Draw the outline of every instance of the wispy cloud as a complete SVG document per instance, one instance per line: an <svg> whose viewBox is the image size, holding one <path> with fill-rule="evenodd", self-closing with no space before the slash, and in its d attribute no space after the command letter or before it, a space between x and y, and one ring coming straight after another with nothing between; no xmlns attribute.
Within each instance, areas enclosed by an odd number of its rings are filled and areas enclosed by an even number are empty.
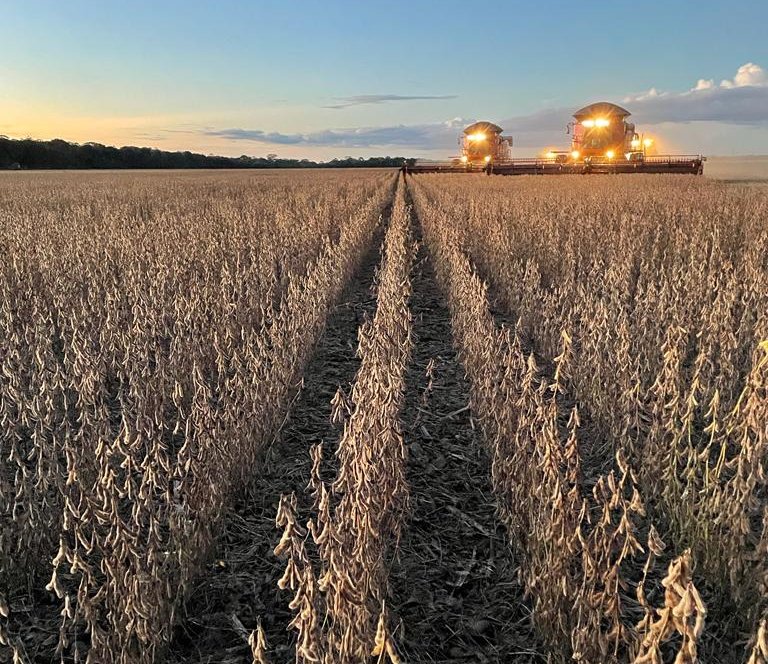
<svg viewBox="0 0 768 664"><path fill-rule="evenodd" d="M158 132L133 132L132 135L135 139L146 140L157 142L166 141L168 138L167 134L163 129Z"/></svg>
<svg viewBox="0 0 768 664"><path fill-rule="evenodd" d="M206 136L238 141L244 141L265 144L348 147L363 148L404 147L426 149L450 147L455 144L457 131L472 120L455 118L444 122L408 125L331 129L305 133L292 133L266 132L262 130L237 128L213 130L208 128L199 132Z"/></svg>
<svg viewBox="0 0 768 664"><path fill-rule="evenodd" d="M358 95L347 97L336 98L338 103L330 105L324 106L324 108L335 109L342 109L354 106L373 104L379 104L393 102L398 102L424 100L440 100L455 99L458 95L407 95L385 94L371 94L369 95Z"/></svg>
<svg viewBox="0 0 768 664"><path fill-rule="evenodd" d="M630 98L625 103L630 104L635 119L639 122L650 124L665 122L687 123L705 121L718 122L737 125L768 125L768 86L746 86L699 88L688 92L667 94L661 93L654 97Z"/></svg>

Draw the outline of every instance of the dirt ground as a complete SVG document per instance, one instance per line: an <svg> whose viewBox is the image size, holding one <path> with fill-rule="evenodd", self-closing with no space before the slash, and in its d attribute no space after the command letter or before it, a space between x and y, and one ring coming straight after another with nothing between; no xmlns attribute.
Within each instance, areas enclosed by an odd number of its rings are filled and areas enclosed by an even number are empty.
<svg viewBox="0 0 768 664"><path fill-rule="evenodd" d="M429 255L420 240L418 220L412 218L412 228L419 247L412 272L413 355L407 374L406 406L402 415L404 436L408 450L407 470L411 508L389 572L389 609L394 636L404 661L410 664L546 662L531 626L530 610L517 581L517 563L497 514L490 484L490 466L478 426L468 409L469 387L452 345L449 312L437 285ZM252 660L247 638L260 620L266 633L271 661L277 664L293 661L295 633L290 629L292 593L277 589L286 564L272 554L281 534L274 524L280 494L297 493L301 522L309 518L310 447L322 440L328 473L334 473L332 457L342 430L331 422L331 402L339 387L349 395L360 362L357 357L358 331L365 318L376 312L375 279L386 222L386 218L361 266L330 318L278 439L266 449L250 487L225 518L215 553L181 609L173 640L160 660L175 664L249 664ZM41 601L23 633L30 661L41 664L60 660L53 654L57 643L58 603Z"/></svg>
<svg viewBox="0 0 768 664"><path fill-rule="evenodd" d="M278 590L277 581L283 575L285 562L272 555L280 536L275 520L280 495L294 492L304 503L304 520L309 516L306 490L311 468L309 452L311 445L323 441L330 457L339 435L339 429L331 424L331 401L340 385L347 393L359 366L356 354L358 329L366 316L374 314L376 302L373 286L375 270L380 260L382 229L357 274L330 318L305 374L304 383L278 440L268 449L248 494L241 499L228 519L220 541L218 555L209 563L209 573L200 579L186 606L186 616L179 628L167 658L171 663L228 664L252 661L247 639L260 618L266 634L271 655L276 663L293 661L292 633L287 630L293 616L288 606L293 593Z"/></svg>
<svg viewBox="0 0 768 664"><path fill-rule="evenodd" d="M435 282L432 265L422 247L414 273L412 306L416 342L408 379L404 417L406 439L409 444L408 478L411 489L412 513L404 533L398 558L390 574L393 613L400 619L400 629L394 633L407 662L541 662L547 659L538 654L525 601L517 581L515 560L502 527L495 514L495 504L490 485L490 467L479 430L468 409L469 388L450 341L451 335L449 313Z"/></svg>
<svg viewBox="0 0 768 664"><path fill-rule="evenodd" d="M490 486L490 465L468 407L468 386L451 344L450 316L438 290L427 252L420 247L413 273L414 352L408 375L404 428L408 451L408 476L411 492L411 512L390 573L390 607L398 645L406 662L542 662L530 624L529 613L516 577L515 560L497 516ZM280 494L296 491L304 517L309 516L305 493L310 471L309 446L324 441L324 458L330 458L341 431L330 423L331 401L339 386L348 393L359 363L355 355L358 326L375 311L374 275L380 256L381 233L357 276L333 314L305 376L305 382L281 436L269 450L249 492L227 520L217 555L191 596L166 660L173 663L228 664L251 662L247 636L261 618L273 662L293 661L293 633L289 630L291 593L276 589L285 564L271 553L280 536L273 522Z"/></svg>

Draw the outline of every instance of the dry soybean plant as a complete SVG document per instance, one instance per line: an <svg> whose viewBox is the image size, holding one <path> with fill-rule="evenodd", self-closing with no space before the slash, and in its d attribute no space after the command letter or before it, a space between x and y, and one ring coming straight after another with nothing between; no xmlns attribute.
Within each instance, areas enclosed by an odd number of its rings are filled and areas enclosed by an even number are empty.
<svg viewBox="0 0 768 664"><path fill-rule="evenodd" d="M296 612L291 626L297 631L296 662L335 664L353 664L374 659L398 664L400 660L390 629L386 607L388 567L398 543L409 495L405 474L406 450L399 421L405 393L405 375L411 352L411 316L408 303L411 292L410 272L415 250L401 180L384 242L382 260L377 279L377 307L374 317L364 322L359 331L359 355L361 360L348 405L334 400L344 428L335 454L338 466L335 480L326 483L321 476L324 449L321 443L312 448L313 467L309 488L312 492L314 517L303 528L297 518L296 497L283 496L276 523L284 532L275 554L287 556L286 571L279 585L295 593L290 607Z"/></svg>
<svg viewBox="0 0 768 664"><path fill-rule="evenodd" d="M768 509L765 502L768 472L768 294L768 193L765 189L737 187L694 178L654 177L520 179L490 178L456 182L443 176L420 178L427 198L442 211L450 210L451 223L484 278L492 284L493 297L516 322L521 335L549 364L559 353L559 331L568 330L577 351L569 368L568 390L598 432L584 448L589 458L608 460L621 451L637 475L639 487L663 535L678 551L689 547L716 606L722 607L723 640L738 641L746 630L756 634L768 608Z"/></svg>
<svg viewBox="0 0 768 664"><path fill-rule="evenodd" d="M190 584L211 552L218 526L232 501L257 470L259 450L277 434L329 312L367 250L394 180L392 173L341 175L84 175L31 177L0 197L0 244L7 259L0 270L0 333L5 352L0 360L0 521L0 635L21 659L25 645L16 633L26 614L47 603L44 587L62 602L57 654L75 661L130 663L155 661L168 639Z"/></svg>
<svg viewBox="0 0 768 664"><path fill-rule="evenodd" d="M578 408L566 409L568 380L576 357L571 336L563 330L550 378L537 365L534 355L525 353L517 332L497 325L490 311L487 290L464 251L464 242L447 211L429 200L428 192L417 182L414 186L414 196L428 246L451 311L455 342L471 383L471 405L480 420L492 457L493 484L502 518L521 560L520 576L533 604L534 620L555 659L595 663L641 661L645 651L663 642L677 651L677 662L696 662L696 646L706 611L688 575L689 559L685 555L673 562L674 568L685 567L675 578L674 591L682 588L687 613L661 629L653 618L657 612L645 601L648 572L663 546L653 526L647 522L636 475L620 451L612 468L595 477L584 468ZM647 550L644 573L640 573L642 554ZM640 542L641 531L648 532L645 546ZM689 618L694 617L696 629L690 628ZM635 586L635 599L626 591ZM697 598L691 609L689 597Z"/></svg>
<svg viewBox="0 0 768 664"><path fill-rule="evenodd" d="M278 586L289 593L297 663L400 662L387 583L410 503L401 417L413 340L409 304L415 245L405 181L384 170L307 173L23 174L0 178L0 471L0 660L144 664L161 660L192 587L216 549L218 531L236 499L258 473L263 450L280 433L329 314L370 249L383 213L394 196L376 281L377 311L358 329L360 365L349 397L340 390L332 403L332 420L342 428L337 445L312 445L308 496L282 495L276 520L283 533L275 552L287 562ZM470 384L470 406L484 433L496 501L540 635L553 662L661 664L732 660L768 664L768 193L690 177L493 178L425 175L408 179L416 211L451 316L453 340ZM248 639L254 664L277 663L258 624Z"/></svg>

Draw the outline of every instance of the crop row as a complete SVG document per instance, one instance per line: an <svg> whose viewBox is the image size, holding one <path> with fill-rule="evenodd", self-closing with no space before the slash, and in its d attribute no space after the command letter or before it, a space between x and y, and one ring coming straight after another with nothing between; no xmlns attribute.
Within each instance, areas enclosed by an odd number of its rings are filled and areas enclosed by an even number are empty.
<svg viewBox="0 0 768 664"><path fill-rule="evenodd" d="M567 378L573 361L572 339L564 332L551 377L540 370L533 355L524 352L520 338L512 329L498 326L490 310L486 284L480 279L465 251L451 211L430 202L422 184L414 188L417 209L452 316L454 340L471 383L471 405L480 420L493 462L493 486L510 540L521 559L521 577L532 602L535 623L555 658L591 662L631 661L658 662L665 642L677 640L677 662L696 662L697 640L703 628L706 610L691 577L690 555L686 552L670 562L667 576L661 581L667 590L661 607L652 606L646 589L654 577L654 562L663 552L665 546L646 517L635 475L619 452L612 467L603 474L591 476L582 459L583 438L578 407L565 407ZM634 586L634 598L626 592Z"/></svg>
<svg viewBox="0 0 768 664"><path fill-rule="evenodd" d="M0 359L0 521L1 639L24 658L23 615L51 604L42 585L60 600L59 654L98 663L153 661L169 639L178 609L211 550L221 520L236 495L258 471L259 451L279 430L329 312L367 252L394 179L389 173L347 180L337 176L276 180L267 187L223 180L195 183L126 178L118 188L70 179L63 190L33 183L4 200L0 239L8 257L0 272L0 331L6 351Z"/></svg>
<svg viewBox="0 0 768 664"><path fill-rule="evenodd" d="M679 551L690 548L708 602L719 609L710 619L711 629L721 638L735 643L751 630L752 663L766 658L766 598L768 594L768 507L765 502L768 453L768 293L764 286L768 275L768 197L759 190L737 189L705 182L659 178L588 182L576 178L554 182L482 182L471 191L468 184L435 178L423 179L424 196L455 232L455 243L468 253L506 313L516 321L516 330L560 376L556 384L591 422L590 435L581 447L590 464L599 467L616 454L627 464L661 534Z"/></svg>
<svg viewBox="0 0 768 664"><path fill-rule="evenodd" d="M369 656L386 657L394 664L400 661L388 625L386 606L388 569L407 512L409 492L405 472L406 450L401 429L400 415L405 395L405 376L411 353L410 272L415 250L401 179L383 245L383 255L377 280L377 304L375 314L360 327L358 352L361 362L349 397L339 391L334 401L334 419L344 427L335 452L336 476L331 482L322 478L323 446L319 443L312 448L313 469L309 488L312 494L314 516L308 523L314 554L305 545L306 531L297 520L296 496L282 497L276 523L285 530L275 553L287 556L287 568L279 585L295 592L291 607L296 611L292 625L297 631L297 662L339 664L368 661Z"/></svg>

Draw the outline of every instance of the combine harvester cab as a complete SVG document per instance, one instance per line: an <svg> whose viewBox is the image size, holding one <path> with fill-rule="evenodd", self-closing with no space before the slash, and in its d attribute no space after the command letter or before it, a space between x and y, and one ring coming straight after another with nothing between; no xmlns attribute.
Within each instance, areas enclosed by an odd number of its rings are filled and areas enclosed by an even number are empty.
<svg viewBox="0 0 768 664"><path fill-rule="evenodd" d="M630 112L618 105L607 102L596 102L576 111L568 129L572 136L571 150L549 151L541 158L511 159L512 138L502 135L502 128L490 122L477 122L465 128L459 140L460 156L445 162L429 162L419 161L406 169L409 173L438 172L484 172L488 174L513 175L531 174L552 175L562 174L671 173L702 175L705 158L701 155L653 155L654 140L637 133L634 124L629 121Z"/></svg>
<svg viewBox="0 0 768 664"><path fill-rule="evenodd" d="M473 170L486 171L491 164L505 162L511 160L512 137L502 136L503 129L497 125L485 121L481 121L468 126L463 131L462 135L459 139L460 155L458 161L454 160L456 165L467 170Z"/></svg>
<svg viewBox="0 0 768 664"><path fill-rule="evenodd" d="M631 113L620 106L606 102L599 102L580 109L574 113L574 121L568 124L568 131L572 131L573 138L570 156L574 162L582 161L586 163L623 159L633 162L643 161L646 152L652 145L652 139L643 139L636 133L634 124L627 121Z"/></svg>
<svg viewBox="0 0 768 664"><path fill-rule="evenodd" d="M455 157L448 161L435 161L419 160L405 170L410 173L439 172L490 172L492 164L508 163L511 159L512 138L502 135L504 129L493 123L485 121L480 121L467 126L463 131L458 142L460 150L459 156Z"/></svg>

